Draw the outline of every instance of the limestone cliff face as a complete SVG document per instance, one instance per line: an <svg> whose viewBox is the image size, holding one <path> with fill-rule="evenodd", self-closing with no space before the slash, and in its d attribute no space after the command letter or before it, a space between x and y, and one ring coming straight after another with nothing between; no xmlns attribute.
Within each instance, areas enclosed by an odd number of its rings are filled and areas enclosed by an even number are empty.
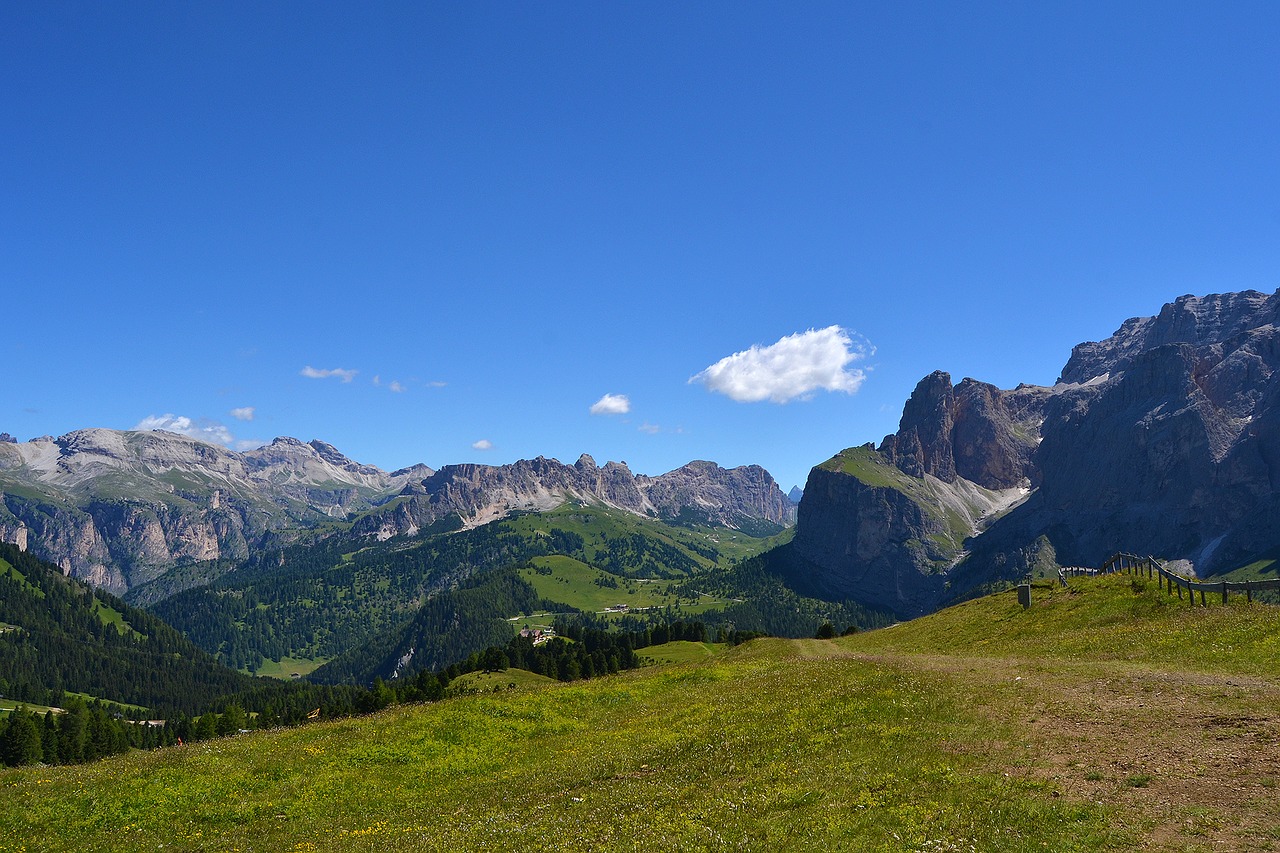
<svg viewBox="0 0 1280 853"><path fill-rule="evenodd" d="M943 371L923 378L907 402L898 431L856 460L846 453L814 470L805 491L792 550L804 560L805 583L906 615L964 595L985 582L1014 580L1046 558L1061 564L1096 565L1116 550L1127 550L1182 561L1202 575L1234 568L1280 547L1280 295L1250 292L1179 298L1152 317L1128 319L1108 340L1077 345L1054 387L1021 386L1008 392L968 378L955 387ZM963 542L939 540L938 518L953 519L942 527L956 532L953 496L970 506L973 528ZM939 557L952 559L939 578ZM907 479L885 475L888 465Z"/></svg>
<svg viewBox="0 0 1280 853"><path fill-rule="evenodd" d="M810 472L799 510L796 532L782 563L796 588L830 599L850 599L906 619L935 609L947 594L950 570L963 558L968 540L981 532L988 520L1025 496L1026 488L988 489L958 476L949 483L929 473L917 478L895 466L895 460L870 445L847 449Z"/></svg>
<svg viewBox="0 0 1280 853"><path fill-rule="evenodd" d="M274 537L325 518L342 517L367 509L385 496L395 493L410 476L429 474L431 469L415 468L398 475L354 463L328 444L280 437L268 446L242 454L172 433L89 429L24 443L0 442L0 538L26 547L75 576L116 593L153 579L178 563L216 559L242 559Z"/></svg>
<svg viewBox="0 0 1280 853"><path fill-rule="evenodd" d="M990 489L1014 488L1035 475L1032 457L1038 443L1038 430L1046 400L1053 395L1049 389L1023 385L1008 392L967 377L953 388L950 375L939 370L921 380L906 404L898 432L886 437L878 449L905 473L918 478L928 474L950 484L960 477Z"/></svg>
<svg viewBox="0 0 1280 853"><path fill-rule="evenodd" d="M762 522L782 527L793 519L791 504L770 475L757 465L724 470L713 463L697 461L657 477L634 475L625 463L608 462L602 467L585 454L573 466L542 457L499 466L469 464L445 466L427 478L407 483L398 499L358 520L353 532L382 539L400 535L415 535L455 516L466 527L488 523L516 511L547 511L570 501L600 504L669 520L684 520L735 527Z"/></svg>
<svg viewBox="0 0 1280 853"><path fill-rule="evenodd" d="M796 537L791 546L797 556L812 566L839 570L815 572L801 583L805 591L830 600L856 599L867 605L909 617L926 611L940 597L945 579L940 572L930 573L924 568L951 556L929 538L943 532L943 525L907 494L895 489L870 485L841 472L814 468L808 477L798 519Z"/></svg>
<svg viewBox="0 0 1280 853"><path fill-rule="evenodd" d="M1244 293L1179 298L1154 317L1129 320L1108 340L1076 347L1059 383L1062 391L1048 403L1037 460L1044 481L1020 524L1049 530L1061 558L1089 565L1120 549L1189 561L1201 575L1231 568L1280 543L1277 485L1280 476L1280 332L1280 294Z"/></svg>
<svg viewBox="0 0 1280 853"><path fill-rule="evenodd" d="M680 468L657 477L637 477L637 488L659 517L668 520L684 517L690 520L728 527L740 527L750 521L763 521L782 526L790 525L794 520L795 508L768 472L757 464L727 469L708 461L693 461Z"/></svg>

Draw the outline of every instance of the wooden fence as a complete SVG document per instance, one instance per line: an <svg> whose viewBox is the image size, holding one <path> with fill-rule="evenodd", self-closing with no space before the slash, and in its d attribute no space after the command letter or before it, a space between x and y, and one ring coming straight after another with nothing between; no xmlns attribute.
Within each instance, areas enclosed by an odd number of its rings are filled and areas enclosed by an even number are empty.
<svg viewBox="0 0 1280 853"><path fill-rule="evenodd" d="M1161 585L1171 596L1176 589L1178 597L1182 599L1184 588L1191 604L1195 605L1195 594L1199 592L1201 606L1207 605L1207 593L1221 594L1223 604L1227 604L1229 592L1242 593L1252 602L1254 592L1265 590L1280 590L1280 578L1261 581L1227 582L1199 582L1190 580L1168 570L1154 557L1140 557L1131 554L1119 553L1108 559L1096 573L1121 572L1158 579Z"/></svg>

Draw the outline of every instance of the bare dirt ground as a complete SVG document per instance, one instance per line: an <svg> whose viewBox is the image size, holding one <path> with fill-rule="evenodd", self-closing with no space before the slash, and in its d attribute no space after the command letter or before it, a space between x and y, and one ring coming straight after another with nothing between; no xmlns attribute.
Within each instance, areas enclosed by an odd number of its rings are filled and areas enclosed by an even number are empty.
<svg viewBox="0 0 1280 853"><path fill-rule="evenodd" d="M1008 773L1048 782L1054 796L1102 803L1116 808L1122 822L1144 840L1142 849L1177 851L1280 851L1280 682L1241 676L1175 672L985 658L962 658L920 655L876 656L886 662L895 659L945 676L970 693L976 719L1007 724L1022 735L1014 742L982 744L983 754L1005 761ZM959 748L974 751L973 741Z"/></svg>

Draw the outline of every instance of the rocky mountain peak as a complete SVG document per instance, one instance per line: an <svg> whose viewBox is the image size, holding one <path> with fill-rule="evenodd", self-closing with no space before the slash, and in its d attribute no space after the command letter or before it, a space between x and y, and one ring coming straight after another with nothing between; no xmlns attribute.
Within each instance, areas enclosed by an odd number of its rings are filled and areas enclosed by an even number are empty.
<svg viewBox="0 0 1280 853"><path fill-rule="evenodd" d="M939 369L920 380L905 405L897 434L886 437L881 448L903 472L915 477L922 477L927 473L945 482L953 482L956 477L952 448L951 433L954 426L955 399L950 375Z"/></svg>
<svg viewBox="0 0 1280 853"><path fill-rule="evenodd" d="M357 463L339 451L333 445L316 439L307 443L323 461L347 471L372 476L376 476L382 472L374 466Z"/></svg>
<svg viewBox="0 0 1280 853"><path fill-rule="evenodd" d="M408 481L425 479L435 473L435 470L424 464L418 463L418 464L395 470L391 474L392 479L396 481Z"/></svg>
<svg viewBox="0 0 1280 853"><path fill-rule="evenodd" d="M1112 336L1102 341L1081 343L1075 347L1058 380L1058 384L1084 384L1103 376L1124 371L1138 354L1164 345L1187 344L1197 348L1226 343L1236 336L1276 324L1280 319L1280 291L1269 295L1253 290L1236 293L1212 294L1202 297L1185 295L1163 306L1157 316L1126 319Z"/></svg>
<svg viewBox="0 0 1280 853"><path fill-rule="evenodd" d="M953 388L948 372L934 371L919 382L904 407L898 433L886 436L878 450L904 473L921 478L927 474L951 484L961 477L989 489L1013 488L1033 476L1031 459L1038 441L1038 427L1048 390L1027 385L1005 392L990 384L967 378Z"/></svg>

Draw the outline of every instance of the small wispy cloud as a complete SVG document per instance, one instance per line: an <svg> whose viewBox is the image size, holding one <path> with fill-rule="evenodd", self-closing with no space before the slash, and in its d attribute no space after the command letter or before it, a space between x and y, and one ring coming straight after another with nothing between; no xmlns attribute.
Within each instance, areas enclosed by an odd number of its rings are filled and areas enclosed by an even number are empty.
<svg viewBox="0 0 1280 853"><path fill-rule="evenodd" d="M315 379L337 378L346 383L351 382L358 373L358 370L337 368L329 369L318 369L308 365L299 372L302 376Z"/></svg>
<svg viewBox="0 0 1280 853"><path fill-rule="evenodd" d="M250 406L235 408L230 411L231 416L240 421L252 421L255 416L255 407Z"/></svg>
<svg viewBox="0 0 1280 853"><path fill-rule="evenodd" d="M237 439L226 426L214 420L201 418L197 419L167 413L159 416L150 415L142 419L132 430L141 431L162 430L186 436L196 440L237 450L247 450L263 445L263 441Z"/></svg>
<svg viewBox="0 0 1280 853"><path fill-rule="evenodd" d="M487 439L481 439L472 443L472 449L480 451L487 451L493 449L494 446L492 442Z"/></svg>
<svg viewBox="0 0 1280 853"><path fill-rule="evenodd" d="M809 399L816 390L856 393L865 379L866 371L848 366L874 353L874 348L864 340L856 340L843 328L834 325L826 328L791 334L768 346L754 345L747 350L727 356L690 378L689 383L701 383L711 391L723 394L738 402L755 402L766 400L780 404L796 399Z"/></svg>
<svg viewBox="0 0 1280 853"><path fill-rule="evenodd" d="M443 381L435 380L426 383L428 387L437 388L441 388L446 387L447 383Z"/></svg>
<svg viewBox="0 0 1280 853"><path fill-rule="evenodd" d="M393 380L388 383L385 383L385 387L393 393L402 393L407 390L406 386L398 380ZM376 375L372 377L372 384L376 387L383 387L384 385L380 375Z"/></svg>
<svg viewBox="0 0 1280 853"><path fill-rule="evenodd" d="M630 412L631 404L628 395L616 395L606 393L588 409L592 415L618 415Z"/></svg>
<svg viewBox="0 0 1280 853"><path fill-rule="evenodd" d="M644 422L638 428L639 431L652 435L661 432L661 426Z"/></svg>

